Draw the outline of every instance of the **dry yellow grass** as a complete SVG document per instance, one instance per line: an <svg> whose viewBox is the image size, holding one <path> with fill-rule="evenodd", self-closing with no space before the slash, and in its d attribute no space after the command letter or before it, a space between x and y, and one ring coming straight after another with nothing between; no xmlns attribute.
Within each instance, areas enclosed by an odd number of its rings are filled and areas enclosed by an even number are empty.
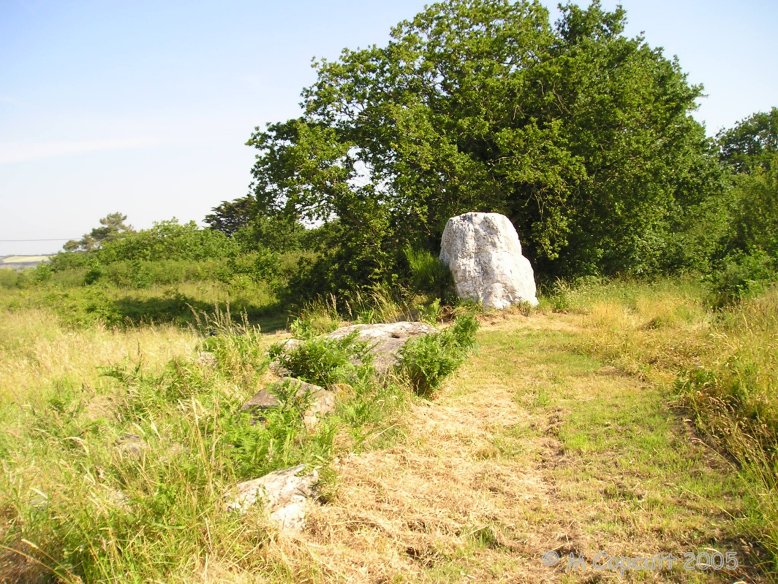
<svg viewBox="0 0 778 584"><path fill-rule="evenodd" d="M432 403L417 403L407 419L405 441L390 448L345 458L337 464L338 486L334 500L316 508L301 539L277 542L266 550L270 563L283 566L284 580L299 582L533 582L624 581L619 572L570 572L562 565L546 567L540 559L547 551L592 558L600 551L627 557L689 552L716 541L720 547L731 545L730 513L737 514L739 505L726 478L732 472L705 448L689 441L681 422L656 429L642 426L670 414L661 410L644 417L643 411L657 406L657 393L639 380L570 352L567 346L574 335L583 331L575 315L537 315L529 319L514 315L491 315L480 334L481 352L465 365ZM729 582L735 573L682 571L678 566L671 570L626 574L627 580L674 582ZM598 423L606 427L606 439L601 443Z"/></svg>
<svg viewBox="0 0 778 584"><path fill-rule="evenodd" d="M0 259L0 265L7 264L32 263L48 261L50 256L8 256Z"/></svg>
<svg viewBox="0 0 778 584"><path fill-rule="evenodd" d="M153 370L175 357L190 355L198 340L197 335L190 331L172 326L155 326L120 330L96 326L89 329L73 330L62 327L50 311L38 309L27 309L4 313L0 319L0 400L31 402L50 393L58 383L95 385L101 382L98 366L107 366L127 360L134 362L140 359Z"/></svg>

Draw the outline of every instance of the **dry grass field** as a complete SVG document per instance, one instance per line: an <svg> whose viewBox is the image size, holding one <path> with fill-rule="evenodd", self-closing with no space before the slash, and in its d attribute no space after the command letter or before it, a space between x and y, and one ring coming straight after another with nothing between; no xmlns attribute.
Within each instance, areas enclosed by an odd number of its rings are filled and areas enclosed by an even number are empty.
<svg viewBox="0 0 778 584"><path fill-rule="evenodd" d="M430 400L414 397L401 385L364 389L347 399L321 428L311 433L285 413L263 426L248 426L238 416L240 404L273 375L266 370L265 348L286 333L263 334L248 325L228 324L211 347L219 357L216 370L200 363L197 356L207 339L195 329L165 325L72 327L47 309L7 303L0 326L0 582L734 582L769 582L775 573L776 541L775 475L769 473L769 436L758 428L775 420L776 295L770 293L723 315L706 311L696 286L671 281L654 284L618 283L559 289L528 316L523 310L481 314L476 351ZM224 512L222 494L236 481L299 462L322 469L321 497L313 506L306 528L297 538L277 537L259 510L240 519ZM128 435L143 440L143 454L129 458L121 448ZM717 402L741 405L726 418L712 409Z"/></svg>

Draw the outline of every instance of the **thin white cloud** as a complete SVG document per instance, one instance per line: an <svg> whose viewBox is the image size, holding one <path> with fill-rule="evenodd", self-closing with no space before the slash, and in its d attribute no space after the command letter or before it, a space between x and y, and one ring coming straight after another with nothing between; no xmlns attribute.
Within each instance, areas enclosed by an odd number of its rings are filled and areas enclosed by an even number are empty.
<svg viewBox="0 0 778 584"><path fill-rule="evenodd" d="M137 149L152 146L153 142L148 140L132 139L115 139L113 140L56 141L25 143L0 143L0 164L10 164L50 158L79 155L87 153L118 150Z"/></svg>

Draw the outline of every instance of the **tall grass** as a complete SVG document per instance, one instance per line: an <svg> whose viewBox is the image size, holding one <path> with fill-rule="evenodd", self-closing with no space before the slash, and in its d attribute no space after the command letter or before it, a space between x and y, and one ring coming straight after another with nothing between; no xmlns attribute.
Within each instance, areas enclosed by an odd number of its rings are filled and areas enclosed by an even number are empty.
<svg viewBox="0 0 778 584"><path fill-rule="evenodd" d="M140 361L148 368L154 369L174 358L190 354L199 340L193 332L169 325L151 326L118 330L98 324L88 329L82 328L74 329L62 324L55 313L45 308L20 309L5 311L0 318L0 402L21 404L33 403L64 387L87 387L97 391L106 384L96 367L119 362Z"/></svg>
<svg viewBox="0 0 778 584"><path fill-rule="evenodd" d="M193 315L203 331L153 326L112 329L99 326L88 329L63 327L48 310L20 308L0 316L0 382L4 395L0 415L0 582L60 581L65 582L167 581L192 582L205 566L218 566L226 575L248 577L271 569L262 553L271 536L260 508L241 519L225 511L223 494L239 480L253 478L279 468L302 463L326 467L335 454L386 439L407 397L401 387L362 382L341 398L336 412L311 431L303 424L302 403L293 402L268 414L263 424L255 424L240 408L265 380L269 339L244 319L235 322L227 311ZM199 358L205 350L212 358Z"/></svg>
<svg viewBox="0 0 778 584"><path fill-rule="evenodd" d="M704 436L736 462L752 504L745 526L770 556L774 569L778 571L778 400L778 291L776 287L725 310L713 311L706 308L708 292L700 283L667 279L651 283L628 281L588 281L575 285L557 284L554 294L544 302L552 309L578 313L582 323L594 333L579 337L577 345L580 350L597 355L626 372L674 389L674 401L682 406Z"/></svg>

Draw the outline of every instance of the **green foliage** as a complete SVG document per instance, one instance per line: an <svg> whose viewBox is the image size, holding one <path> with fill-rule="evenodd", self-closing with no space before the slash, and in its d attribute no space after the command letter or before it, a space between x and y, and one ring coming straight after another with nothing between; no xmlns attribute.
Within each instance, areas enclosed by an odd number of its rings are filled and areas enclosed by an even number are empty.
<svg viewBox="0 0 778 584"><path fill-rule="evenodd" d="M61 252L53 257L46 267L53 272L86 269L85 283L92 284L105 279L121 286L143 287L155 283L163 283L182 280L193 276L192 272L201 271L211 262L206 269L205 279L217 277L218 272L215 268L217 262L224 262L237 254L240 249L238 244L219 231L200 229L193 221L182 225L175 219L155 223L151 229L128 232L103 240L100 247L89 251Z"/></svg>
<svg viewBox="0 0 778 584"><path fill-rule="evenodd" d="M778 151L760 153L752 158L740 158L741 166L747 169L734 177L730 206L728 230L719 240L717 253L714 257L708 279L711 283L713 295L712 303L719 307L733 303L764 288L767 283L778 281Z"/></svg>
<svg viewBox="0 0 778 584"><path fill-rule="evenodd" d="M346 383L354 385L362 383L373 375L372 356L369 346L366 342L358 340L358 333L354 333L337 339L317 337L306 340L287 348L284 343L275 344L270 351L270 357L274 360L294 378L325 387L329 387L336 383Z"/></svg>
<svg viewBox="0 0 778 584"><path fill-rule="evenodd" d="M410 272L410 278L414 291L433 294L442 300L448 301L455 297L453 286L453 279L449 268L438 258L429 251L422 249L414 249L406 246L405 256Z"/></svg>
<svg viewBox="0 0 778 584"><path fill-rule="evenodd" d="M228 236L232 236L242 229L249 225L256 215L257 209L256 210L257 202L255 198L250 196L244 196L231 201L224 201L218 206L213 208L211 213L207 215L204 220L209 225L211 229L219 231Z"/></svg>
<svg viewBox="0 0 778 584"><path fill-rule="evenodd" d="M312 240L316 254L303 258L290 280L286 297L291 303L323 294L347 294L356 290L373 288L397 278L392 275L396 259L395 242L390 239L391 230L387 210L363 193L343 201L342 206L337 214L339 218L328 224L326 229L321 229Z"/></svg>
<svg viewBox="0 0 778 584"><path fill-rule="evenodd" d="M711 297L709 301L713 307L720 308L735 304L741 300L764 291L770 283L778 281L778 267L775 260L760 249L750 254L735 253L724 258L718 265L717 269L706 277L711 286Z"/></svg>
<svg viewBox="0 0 778 584"><path fill-rule="evenodd" d="M256 132L248 142L259 150L253 174L259 214L280 215L332 223L332 235L313 264L302 270L297 292L346 290L391 281L403 260L399 251L408 246L434 249L448 217L467 211L495 211L507 214L519 231L527 254L543 272L572 274L629 271L641 274L661 269L665 241L676 231L677 210L701 203L714 194L719 183L715 153L702 128L689 115L702 88L689 85L679 66L640 38L623 37L624 10L605 11L597 1L584 10L572 4L564 6L558 24L551 26L547 10L537 2L497 0L459 1L432 4L414 18L395 27L386 46L344 51L338 60L317 62L318 80L303 92L304 115Z"/></svg>
<svg viewBox="0 0 778 584"><path fill-rule="evenodd" d="M306 398L284 390L289 389L288 385L277 384L272 389L279 399L280 406L267 412L263 417L263 424L257 424L245 413L235 414L231 420L223 440L228 447L223 451L238 476L246 479L256 477L280 468L288 467L303 462L320 462L328 458L333 448L334 426L326 426L314 436L306 438L306 430L303 424L303 413L306 407Z"/></svg>
<svg viewBox="0 0 778 584"><path fill-rule="evenodd" d="M774 107L768 112L758 112L739 122L732 128L723 130L716 136L720 149L720 157L722 161L737 173L745 173L750 172L760 167L767 168L770 163L770 159L778 150L778 108Z"/></svg>
<svg viewBox="0 0 778 584"><path fill-rule="evenodd" d="M51 306L71 324L82 326L101 320L108 325L137 324L141 322L164 322L189 323L192 316L189 305L206 308L216 302L232 301L236 306L249 310L253 318L264 316L270 310L279 310L273 290L282 289L302 252L294 251L279 253L264 247L245 253L240 242L218 231L198 228L194 223L180 224L175 219L158 223L149 229L125 234L118 238L104 243L101 248L87 252L62 252L53 257L49 264L30 271L25 284L40 289L34 296Z"/></svg>
<svg viewBox="0 0 778 584"><path fill-rule="evenodd" d="M408 341L402 349L398 369L408 380L416 393L422 396L428 396L438 389L446 377L455 371L464 360L475 343L475 334L478 328L478 321L473 316L463 316L457 318L450 327L440 332L422 336Z"/></svg>
<svg viewBox="0 0 778 584"><path fill-rule="evenodd" d="M778 108L774 108L768 113L758 113L739 123L733 128L722 132L718 135L722 161L735 173L731 178L729 196L725 201L726 231L720 235L717 248L712 258L709 278L713 289L713 304L720 307L732 303L761 289L767 282L778 280Z"/></svg>
<svg viewBox="0 0 778 584"><path fill-rule="evenodd" d="M125 260L137 261L184 260L197 261L207 259L225 258L237 252L237 246L225 235L218 231L200 228L192 221L182 225L175 219L155 223L151 228L126 235L103 245L95 257L102 263L108 263Z"/></svg>
<svg viewBox="0 0 778 584"><path fill-rule="evenodd" d="M737 199L733 220L734 226L733 238L727 243L729 249L736 249L745 251L762 250L778 261L778 151L768 156L763 157L764 166L757 167L749 174L736 177L735 188Z"/></svg>

